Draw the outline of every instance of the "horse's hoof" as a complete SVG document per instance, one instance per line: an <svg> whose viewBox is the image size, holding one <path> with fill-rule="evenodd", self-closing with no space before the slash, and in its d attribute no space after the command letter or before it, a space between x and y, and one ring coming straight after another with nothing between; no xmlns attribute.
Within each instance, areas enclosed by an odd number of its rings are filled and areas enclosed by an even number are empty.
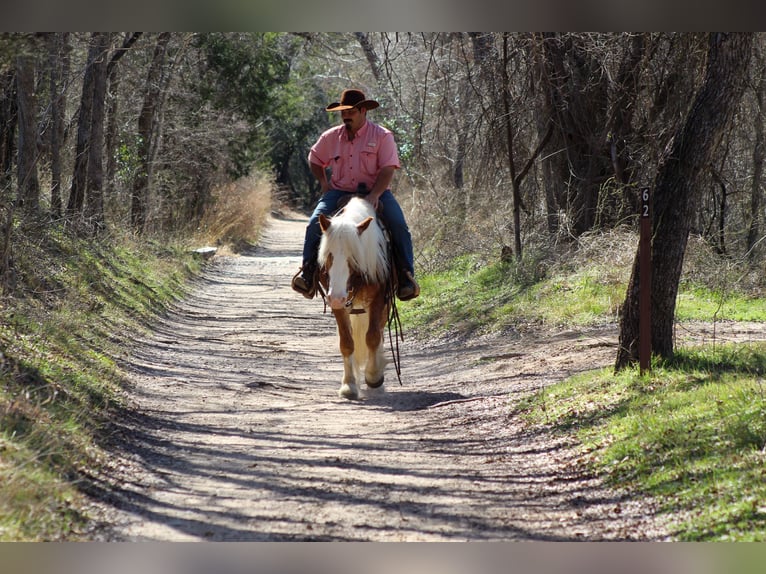
<svg viewBox="0 0 766 574"><path fill-rule="evenodd" d="M339 391L339 397L352 400L358 399L359 395L356 385L343 384Z"/></svg>
<svg viewBox="0 0 766 574"><path fill-rule="evenodd" d="M365 380L366 383L369 388L378 388L382 386L384 382L384 377L382 377L376 382L371 382L367 380Z"/></svg>

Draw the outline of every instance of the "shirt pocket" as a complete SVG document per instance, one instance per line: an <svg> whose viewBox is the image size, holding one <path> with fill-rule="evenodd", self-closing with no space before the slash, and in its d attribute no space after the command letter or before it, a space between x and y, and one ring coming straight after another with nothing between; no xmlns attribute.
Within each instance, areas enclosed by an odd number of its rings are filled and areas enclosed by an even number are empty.
<svg viewBox="0 0 766 574"><path fill-rule="evenodd" d="M362 151L361 154L361 165L363 172L367 175L372 177L376 177L378 172L377 157L377 153L374 151Z"/></svg>

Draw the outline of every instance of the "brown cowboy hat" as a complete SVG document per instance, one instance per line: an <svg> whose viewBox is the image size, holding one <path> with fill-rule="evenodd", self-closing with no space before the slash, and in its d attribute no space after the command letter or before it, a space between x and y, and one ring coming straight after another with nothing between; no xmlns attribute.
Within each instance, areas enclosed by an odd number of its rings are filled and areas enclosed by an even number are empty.
<svg viewBox="0 0 766 574"><path fill-rule="evenodd" d="M361 108L363 107L369 110L379 107L379 103L375 100L367 99L362 91L354 89L347 89L342 92L340 102L333 102L326 107L326 111L341 111L354 108L355 107Z"/></svg>

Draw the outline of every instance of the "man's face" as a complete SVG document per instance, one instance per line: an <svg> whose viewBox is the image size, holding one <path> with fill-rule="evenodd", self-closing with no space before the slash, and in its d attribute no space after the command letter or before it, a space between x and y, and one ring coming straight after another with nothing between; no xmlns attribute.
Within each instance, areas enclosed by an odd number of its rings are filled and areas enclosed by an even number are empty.
<svg viewBox="0 0 766 574"><path fill-rule="evenodd" d="M350 109L341 111L341 117L346 128L353 133L356 133L364 124L366 117L366 110L362 110L358 108L352 108Z"/></svg>

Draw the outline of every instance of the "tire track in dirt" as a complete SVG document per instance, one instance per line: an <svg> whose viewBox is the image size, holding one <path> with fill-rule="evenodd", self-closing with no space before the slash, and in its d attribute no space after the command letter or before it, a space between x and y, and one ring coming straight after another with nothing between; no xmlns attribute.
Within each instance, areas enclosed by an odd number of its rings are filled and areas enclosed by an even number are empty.
<svg viewBox="0 0 766 574"><path fill-rule="evenodd" d="M215 258L195 284L192 294L172 310L147 341L138 342L130 360L130 408L121 421L124 445L111 466L109 482L100 496L106 523L93 538L112 540L153 541L235 540L258 541L664 540L668 535L651 502L606 490L598 479L583 474L579 451L562 439L528 432L510 413L513 400L577 371L612 363L616 336L613 328L589 333L558 333L542 340L489 338L461 341L403 341L401 387L389 362L385 390L352 402L337 397L342 370L333 317L318 300L307 301L288 287L298 264L305 219L275 216L270 222L260 247L248 255Z"/></svg>

